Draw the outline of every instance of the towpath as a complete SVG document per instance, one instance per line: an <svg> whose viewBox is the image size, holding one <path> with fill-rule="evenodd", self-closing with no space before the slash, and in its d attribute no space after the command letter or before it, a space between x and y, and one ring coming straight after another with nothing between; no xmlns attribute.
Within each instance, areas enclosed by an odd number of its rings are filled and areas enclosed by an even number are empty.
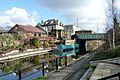
<svg viewBox="0 0 120 80"><path fill-rule="evenodd" d="M93 52L91 53L89 55L89 53L82 56L78 59L74 61L74 62L70 64L66 67L52 73L48 74L48 78L44 80L79 80L83 75L87 69L85 69L86 64L89 64L90 62L90 61L96 53L97 52Z"/></svg>

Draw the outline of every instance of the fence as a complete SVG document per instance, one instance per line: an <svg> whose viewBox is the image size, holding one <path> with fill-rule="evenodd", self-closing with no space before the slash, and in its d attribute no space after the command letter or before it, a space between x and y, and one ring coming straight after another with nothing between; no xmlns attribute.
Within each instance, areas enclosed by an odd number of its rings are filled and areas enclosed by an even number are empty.
<svg viewBox="0 0 120 80"><path fill-rule="evenodd" d="M16 73L17 77L18 80L22 80L22 79L27 77L35 73L27 74L28 75L23 75L21 74L28 70L32 68L33 69L37 69L41 70L42 77L43 75L44 77L46 73L47 74L46 70L48 70L48 72L55 70L55 71L59 70L59 67L67 66L68 62L71 62L70 61L70 60L68 61L68 57L66 56L62 57L56 57L42 62L36 65L30 66L26 68L20 69L16 71L11 72L1 75L0 76L1 77L5 76L12 73ZM39 76L41 76L40 74ZM71 60L71 61L72 61L73 60Z"/></svg>

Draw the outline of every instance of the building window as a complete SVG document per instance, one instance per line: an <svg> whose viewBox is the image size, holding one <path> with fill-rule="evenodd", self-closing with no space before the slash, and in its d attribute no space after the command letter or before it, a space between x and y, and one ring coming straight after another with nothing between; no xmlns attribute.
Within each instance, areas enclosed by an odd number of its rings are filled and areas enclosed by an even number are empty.
<svg viewBox="0 0 120 80"><path fill-rule="evenodd" d="M53 21L51 21L51 24L53 24Z"/></svg>
<svg viewBox="0 0 120 80"><path fill-rule="evenodd" d="M38 35L41 36L41 34Z"/></svg>
<svg viewBox="0 0 120 80"><path fill-rule="evenodd" d="M33 35L36 36L36 34Z"/></svg>
<svg viewBox="0 0 120 80"><path fill-rule="evenodd" d="M48 22L45 22L45 24L48 24Z"/></svg>
<svg viewBox="0 0 120 80"><path fill-rule="evenodd" d="M17 29L17 27L14 28Z"/></svg>

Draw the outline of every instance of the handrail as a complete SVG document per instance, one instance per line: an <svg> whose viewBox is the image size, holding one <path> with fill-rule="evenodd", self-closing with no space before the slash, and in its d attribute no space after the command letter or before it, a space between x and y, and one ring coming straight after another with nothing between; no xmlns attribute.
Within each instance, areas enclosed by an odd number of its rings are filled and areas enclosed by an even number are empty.
<svg viewBox="0 0 120 80"><path fill-rule="evenodd" d="M119 79L120 80L120 76L120 72L117 73L106 77L104 77L97 80L103 80L110 79L116 77L118 77Z"/></svg>
<svg viewBox="0 0 120 80"><path fill-rule="evenodd" d="M1 75L0 76L1 77L5 76L9 74L14 73L18 74L18 80L22 80L22 79L35 73L37 72L35 72L24 76L23 74L22 76L22 72L30 68L35 66L39 66L40 69L41 67L42 75L43 76L45 76L45 63L49 62L50 61L55 60L55 69L56 71L60 69L58 68L59 66L59 62L61 65L61 62L57 61L62 58L66 61L64 61L64 65L62 66L67 66L67 56L63 56L65 57L57 57L46 60L43 61L38 64L26 67L27 68L24 68L14 71Z"/></svg>

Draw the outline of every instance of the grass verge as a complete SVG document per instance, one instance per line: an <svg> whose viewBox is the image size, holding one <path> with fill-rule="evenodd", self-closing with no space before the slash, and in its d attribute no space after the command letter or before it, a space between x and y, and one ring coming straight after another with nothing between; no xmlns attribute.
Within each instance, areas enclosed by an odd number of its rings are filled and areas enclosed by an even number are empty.
<svg viewBox="0 0 120 80"><path fill-rule="evenodd" d="M38 77L31 80L43 80L49 77L47 76L41 76L43 77Z"/></svg>

